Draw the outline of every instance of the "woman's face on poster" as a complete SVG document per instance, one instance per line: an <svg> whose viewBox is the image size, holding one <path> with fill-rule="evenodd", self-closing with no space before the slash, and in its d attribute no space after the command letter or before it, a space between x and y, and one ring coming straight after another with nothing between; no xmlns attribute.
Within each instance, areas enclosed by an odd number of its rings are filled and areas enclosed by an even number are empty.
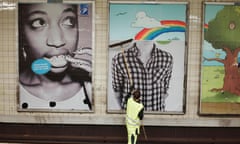
<svg viewBox="0 0 240 144"><path fill-rule="evenodd" d="M28 8L24 10L26 15L23 16L25 20L23 26L24 30L23 30L25 38L25 50L29 59L34 60L40 58L46 58L50 59L52 58L57 59L68 54L73 52L76 48L78 36L77 29L77 18L76 9L72 5L56 4L33 4L26 7Z"/></svg>

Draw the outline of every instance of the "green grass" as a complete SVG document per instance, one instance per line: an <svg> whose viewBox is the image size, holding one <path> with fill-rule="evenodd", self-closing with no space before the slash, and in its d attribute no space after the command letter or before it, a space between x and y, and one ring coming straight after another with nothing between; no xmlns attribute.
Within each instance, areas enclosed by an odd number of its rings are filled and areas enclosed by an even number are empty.
<svg viewBox="0 0 240 144"><path fill-rule="evenodd" d="M201 102L240 102L240 96L235 95L228 92L211 92L211 89L216 88L223 88L224 68L223 66L203 66L202 69L202 75L201 80L202 78L201 85Z"/></svg>
<svg viewBox="0 0 240 144"><path fill-rule="evenodd" d="M170 40L164 40L166 41L160 40L162 41L155 41L159 44L163 44L162 45L168 44L172 41Z"/></svg>

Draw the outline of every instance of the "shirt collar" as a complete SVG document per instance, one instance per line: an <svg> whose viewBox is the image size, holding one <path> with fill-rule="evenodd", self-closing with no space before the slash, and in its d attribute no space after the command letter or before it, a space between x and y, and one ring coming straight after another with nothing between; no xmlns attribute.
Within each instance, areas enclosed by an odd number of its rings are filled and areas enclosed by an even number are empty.
<svg viewBox="0 0 240 144"><path fill-rule="evenodd" d="M133 56L138 56L140 52L136 45L136 42L135 44L134 42L133 47L132 47L128 50L130 51L135 55ZM157 53L157 49L156 44L153 44L153 47L151 53L151 57L154 57Z"/></svg>

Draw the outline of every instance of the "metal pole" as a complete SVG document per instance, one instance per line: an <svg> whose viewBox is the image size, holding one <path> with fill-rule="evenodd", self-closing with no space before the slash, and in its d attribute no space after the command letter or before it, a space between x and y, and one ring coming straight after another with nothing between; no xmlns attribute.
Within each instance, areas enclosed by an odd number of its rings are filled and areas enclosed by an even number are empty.
<svg viewBox="0 0 240 144"><path fill-rule="evenodd" d="M144 125L142 123L142 128L145 139L146 140L148 140L147 136Z"/></svg>
<svg viewBox="0 0 240 144"><path fill-rule="evenodd" d="M124 61L126 68L129 79L130 83L130 86L133 86L133 82L130 71L128 67L128 65L125 54L124 53L124 49L122 46L122 52Z"/></svg>

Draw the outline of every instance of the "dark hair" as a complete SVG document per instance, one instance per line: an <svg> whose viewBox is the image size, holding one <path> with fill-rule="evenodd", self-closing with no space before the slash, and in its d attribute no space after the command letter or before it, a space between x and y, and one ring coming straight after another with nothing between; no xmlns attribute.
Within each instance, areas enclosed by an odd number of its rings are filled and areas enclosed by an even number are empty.
<svg viewBox="0 0 240 144"><path fill-rule="evenodd" d="M133 92L132 93L135 100L140 98L140 91L138 90L133 90Z"/></svg>

